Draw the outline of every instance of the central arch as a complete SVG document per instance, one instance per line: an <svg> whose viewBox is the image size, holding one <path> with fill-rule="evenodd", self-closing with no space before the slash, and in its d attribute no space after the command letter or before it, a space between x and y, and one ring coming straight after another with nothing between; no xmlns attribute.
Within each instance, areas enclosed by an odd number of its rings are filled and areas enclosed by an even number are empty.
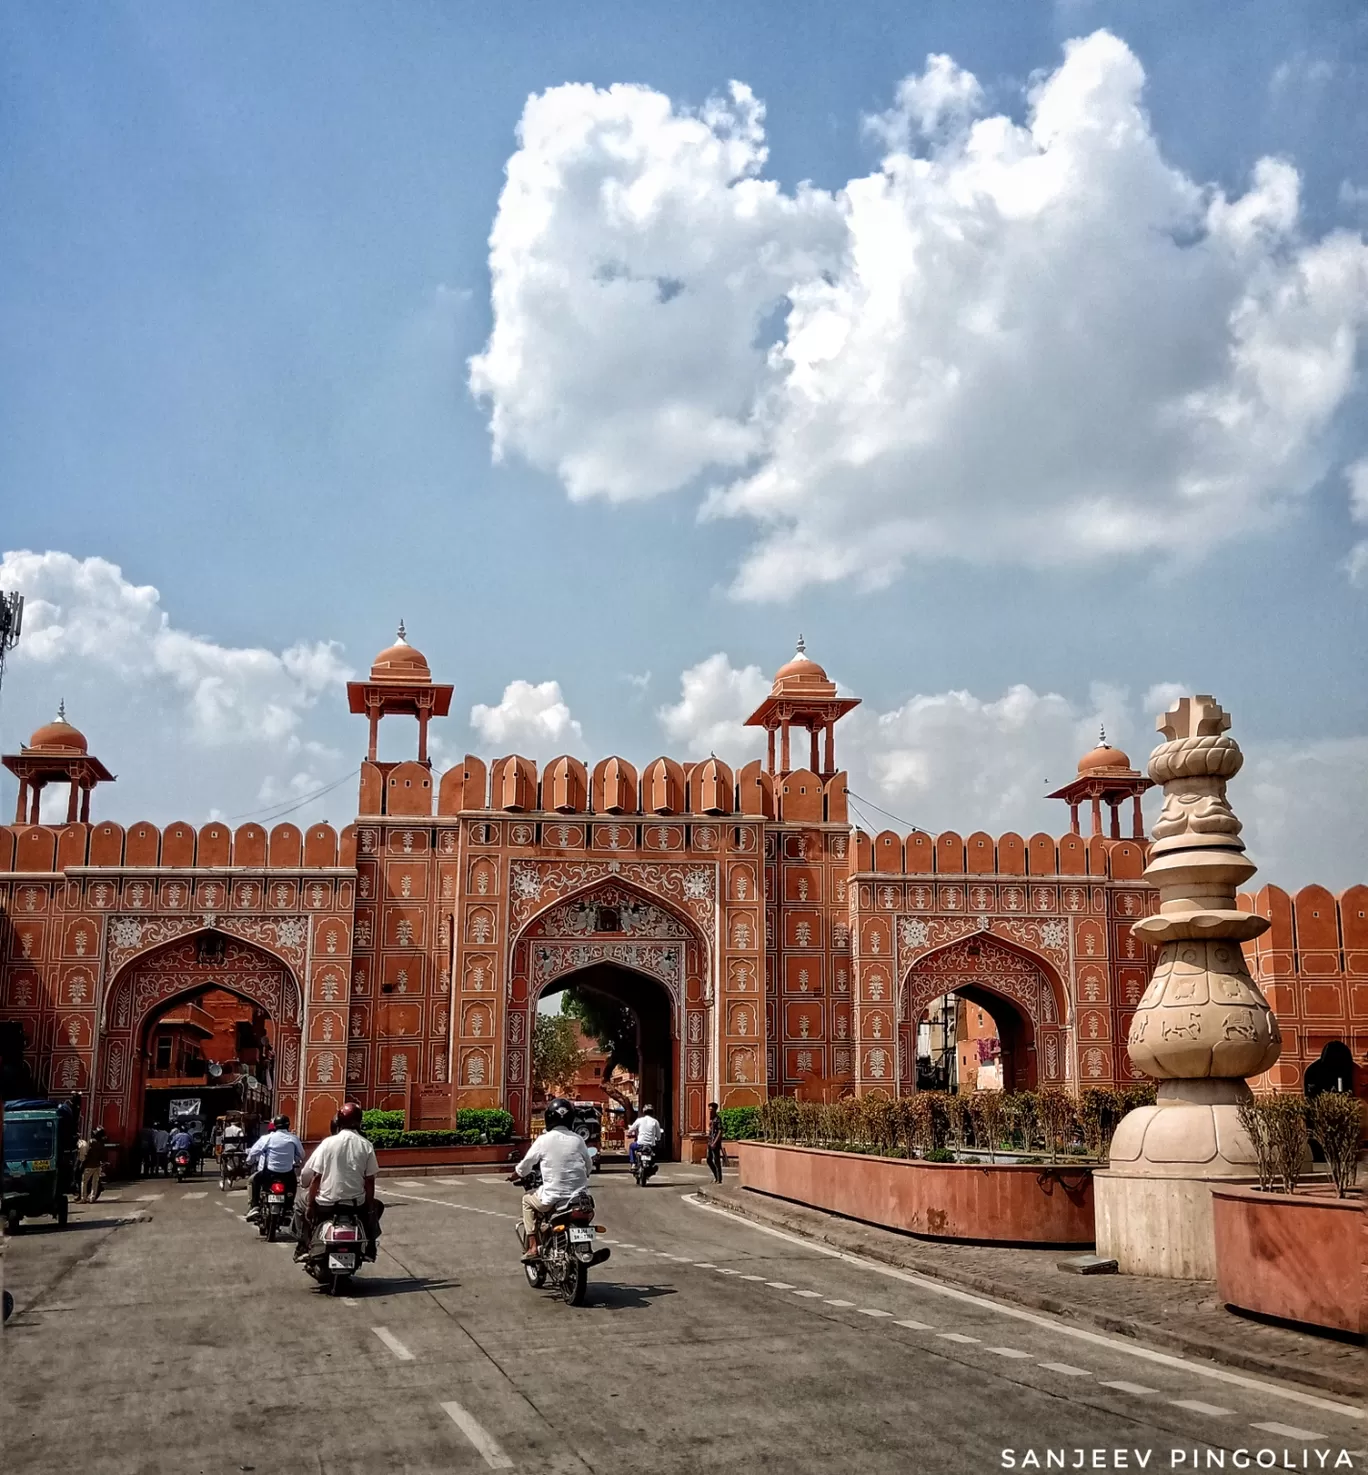
<svg viewBox="0 0 1368 1475"><path fill-rule="evenodd" d="M1062 1084L1068 1074L1062 985L1043 959L982 931L925 954L912 965L902 985L899 1009L899 1089L906 1092L917 1088L916 1046L918 1025L929 1005L947 993L990 1015L998 1029L1003 1055L1003 1084L1006 1089L1033 1089L1040 1085Z"/></svg>
<svg viewBox="0 0 1368 1475"><path fill-rule="evenodd" d="M631 1007L643 1026L651 1024L651 1042L644 1047L642 1087L662 1113L677 1156L685 1136L704 1131L708 1038L705 990L708 950L696 924L659 897L618 877L601 881L557 902L530 918L512 942L504 1098L520 1130L527 1130L531 1092L530 1049L537 1005L543 996L577 984L605 994Z"/></svg>

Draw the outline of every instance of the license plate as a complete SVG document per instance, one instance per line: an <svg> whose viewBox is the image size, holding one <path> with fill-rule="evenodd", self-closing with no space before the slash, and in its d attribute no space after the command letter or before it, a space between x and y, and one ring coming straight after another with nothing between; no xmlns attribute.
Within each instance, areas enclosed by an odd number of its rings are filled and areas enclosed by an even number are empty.
<svg viewBox="0 0 1368 1475"><path fill-rule="evenodd" d="M285 1201L284 1195L268 1195L267 1200L268 1204L275 1205L283 1205Z"/></svg>
<svg viewBox="0 0 1368 1475"><path fill-rule="evenodd" d="M595 1237L593 1229L587 1228L571 1227L569 1231L570 1240L572 1244L587 1243L592 1243Z"/></svg>
<svg viewBox="0 0 1368 1475"><path fill-rule="evenodd" d="M333 1254L328 1257L328 1269L346 1272L354 1271L356 1267L356 1260L354 1255L339 1255Z"/></svg>
<svg viewBox="0 0 1368 1475"><path fill-rule="evenodd" d="M31 1164L32 1169L39 1172L51 1170L51 1160L34 1160Z"/></svg>

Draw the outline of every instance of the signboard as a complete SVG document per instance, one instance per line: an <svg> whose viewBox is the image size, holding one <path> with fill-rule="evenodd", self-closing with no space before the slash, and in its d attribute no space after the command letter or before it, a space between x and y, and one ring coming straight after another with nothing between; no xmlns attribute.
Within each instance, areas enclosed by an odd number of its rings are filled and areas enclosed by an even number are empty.
<svg viewBox="0 0 1368 1475"><path fill-rule="evenodd" d="M172 1098L169 1104L169 1114L172 1120L182 1117L198 1118L201 1113L201 1098Z"/></svg>

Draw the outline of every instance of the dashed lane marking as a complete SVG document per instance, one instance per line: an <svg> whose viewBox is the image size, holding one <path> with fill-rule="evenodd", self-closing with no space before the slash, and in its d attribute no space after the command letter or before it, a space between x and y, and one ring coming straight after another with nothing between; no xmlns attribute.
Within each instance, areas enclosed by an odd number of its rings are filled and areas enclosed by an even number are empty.
<svg viewBox="0 0 1368 1475"><path fill-rule="evenodd" d="M874 1318L892 1318L892 1313L886 1310L875 1308L859 1308L858 1313Z"/></svg>
<svg viewBox="0 0 1368 1475"><path fill-rule="evenodd" d="M161 1192L156 1194L136 1196L135 1201L142 1203L149 1203L161 1200L165 1195Z"/></svg>
<svg viewBox="0 0 1368 1475"><path fill-rule="evenodd" d="M734 1276L739 1274L739 1272L733 1268L719 1267L718 1269L718 1273L723 1275Z"/></svg>
<svg viewBox="0 0 1368 1475"><path fill-rule="evenodd" d="M1274 1422L1253 1423L1250 1427L1281 1437L1305 1440L1325 1440L1330 1437L1325 1434L1301 1429L1296 1427Z"/></svg>
<svg viewBox="0 0 1368 1475"><path fill-rule="evenodd" d="M1054 1333L1108 1349L1164 1367L1181 1370L1207 1380L1221 1382L1360 1421L1368 1419L1368 1410L1284 1385L1142 1346L1118 1337L1067 1324L1043 1314L1010 1305L895 1267L886 1265L757 1222L705 1202L691 1194L683 1194L683 1203L701 1212L716 1214L742 1227L794 1245L808 1253L825 1256L919 1288L929 1294L992 1310L998 1314L1050 1330Z"/></svg>
<svg viewBox="0 0 1368 1475"><path fill-rule="evenodd" d="M745 1274L740 1277L743 1280L751 1282L760 1282L764 1280L763 1275L751 1274ZM821 1293L811 1293L815 1295Z"/></svg>
<svg viewBox="0 0 1368 1475"><path fill-rule="evenodd" d="M421 1189L427 1186L425 1183L413 1180L393 1180L393 1186L404 1189Z"/></svg>
<svg viewBox="0 0 1368 1475"><path fill-rule="evenodd" d="M1183 1408L1212 1417L1224 1417L1232 1414L1234 1410L1196 1400L1170 1400L1171 1405Z"/></svg>
<svg viewBox="0 0 1368 1475"><path fill-rule="evenodd" d="M193 1192L187 1192L182 1195L183 1200L190 1200L203 1199L207 1197L207 1191L197 1191Z"/></svg>
<svg viewBox="0 0 1368 1475"><path fill-rule="evenodd" d="M917 1320L909 1319L903 1319L901 1320L895 1320L894 1324L900 1326L913 1330L924 1331L930 1331L935 1329L932 1325Z"/></svg>
<svg viewBox="0 0 1368 1475"><path fill-rule="evenodd" d="M1025 1359L1031 1356L1029 1352L1008 1347L989 1347L985 1349L991 1353L1010 1359Z"/></svg>
<svg viewBox="0 0 1368 1475"><path fill-rule="evenodd" d="M356 1298L344 1297L341 1298L342 1304L355 1309L358 1305Z"/></svg>
<svg viewBox="0 0 1368 1475"><path fill-rule="evenodd" d="M704 1268L717 1269L716 1265L712 1262L690 1262L697 1268Z"/></svg>
<svg viewBox="0 0 1368 1475"><path fill-rule="evenodd" d="M448 1401L441 1404L443 1410L485 1461L486 1465L493 1469L513 1469L513 1462L504 1452L492 1435L457 1401Z"/></svg>
<svg viewBox="0 0 1368 1475"><path fill-rule="evenodd" d="M948 1340L955 1343L962 1344L974 1344L979 1343L980 1339L958 1332L947 1332L938 1334L941 1339Z"/></svg>
<svg viewBox="0 0 1368 1475"><path fill-rule="evenodd" d="M1110 1388L1130 1394L1134 1396L1145 1397L1158 1396L1159 1390L1143 1385L1123 1380L1101 1381L1100 1386Z"/></svg>
<svg viewBox="0 0 1368 1475"><path fill-rule="evenodd" d="M795 1287L790 1283L775 1281L767 1281L763 1283L770 1288L782 1290L791 1290Z"/></svg>
<svg viewBox="0 0 1368 1475"><path fill-rule="evenodd" d="M414 1354L396 1337L385 1327L376 1326L371 1329L381 1342L401 1361L414 1361Z"/></svg>
<svg viewBox="0 0 1368 1475"><path fill-rule="evenodd" d="M834 1298L824 1298L825 1304L839 1308L848 1308L853 1307L855 1303L849 1300Z"/></svg>
<svg viewBox="0 0 1368 1475"><path fill-rule="evenodd" d="M1094 1375L1088 1370L1061 1362L1043 1361L1038 1364L1042 1368L1070 1377L1090 1377Z"/></svg>
<svg viewBox="0 0 1368 1475"><path fill-rule="evenodd" d="M821 1298L821 1292L812 1290L802 1289L797 1289L792 1293L797 1297L807 1299ZM752 1277L748 1276L743 1279L760 1279L760 1277Z"/></svg>
<svg viewBox="0 0 1368 1475"><path fill-rule="evenodd" d="M500 1218L516 1223L520 1216L457 1202L406 1192L391 1193L391 1197L414 1200L464 1212L472 1212Z"/></svg>

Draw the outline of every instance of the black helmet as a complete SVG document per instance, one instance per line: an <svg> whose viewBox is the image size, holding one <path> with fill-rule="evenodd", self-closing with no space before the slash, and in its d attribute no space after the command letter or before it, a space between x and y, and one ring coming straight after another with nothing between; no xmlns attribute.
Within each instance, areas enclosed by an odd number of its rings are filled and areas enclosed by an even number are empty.
<svg viewBox="0 0 1368 1475"><path fill-rule="evenodd" d="M573 1109L569 1101L560 1097L554 1097L549 1100L545 1109L545 1125L548 1130L562 1126L570 1126L573 1114Z"/></svg>
<svg viewBox="0 0 1368 1475"><path fill-rule="evenodd" d="M290 1119L288 1115L284 1114L280 1114L274 1120L273 1127L278 1130L288 1130L290 1125Z"/></svg>
<svg viewBox="0 0 1368 1475"><path fill-rule="evenodd" d="M359 1103L347 1101L339 1111L336 1118L339 1129L347 1129L359 1131L362 1125L363 1117L363 1111Z"/></svg>

